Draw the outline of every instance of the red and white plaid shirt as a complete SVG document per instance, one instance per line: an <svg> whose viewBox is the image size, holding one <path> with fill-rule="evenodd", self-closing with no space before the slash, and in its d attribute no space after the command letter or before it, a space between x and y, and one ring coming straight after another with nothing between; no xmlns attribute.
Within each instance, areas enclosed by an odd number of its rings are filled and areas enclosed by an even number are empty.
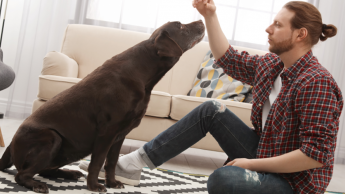
<svg viewBox="0 0 345 194"><path fill-rule="evenodd" d="M280 58L276 54L270 53L263 56L251 55L244 51L240 53L235 50L230 46L224 56L214 63L223 68L225 73L236 79L253 86L253 103L251 116L251 120L255 130L260 137L256 158L266 158L278 156L299 149L308 156L323 164L322 168L316 168L294 173L280 173L289 183L296 193L324 193L331 179L333 171L334 155L337 134L339 127L339 119L343 106L343 98L340 89L330 73L324 67L319 64L317 58L313 54L311 50L302 57L291 67L283 71L284 65ZM282 82L282 87L280 92L271 108L265 124L265 130L262 129L262 114L263 106L269 95L272 87L276 78L282 70L281 78Z"/></svg>

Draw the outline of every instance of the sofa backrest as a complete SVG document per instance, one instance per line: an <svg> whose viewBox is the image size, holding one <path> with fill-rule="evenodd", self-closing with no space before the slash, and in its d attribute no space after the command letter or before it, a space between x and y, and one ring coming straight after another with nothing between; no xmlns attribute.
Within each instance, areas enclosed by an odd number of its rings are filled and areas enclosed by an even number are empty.
<svg viewBox="0 0 345 194"><path fill-rule="evenodd" d="M105 61L142 41L147 40L150 36L150 34L105 27L76 24L71 24L67 26L62 45L61 52L73 59L78 63L78 78L84 78L95 69L103 64ZM183 55L178 62L159 82L154 88L154 90L166 92L172 95L183 94L181 95L186 95L192 86L199 69L201 63L207 52L210 50L208 42L201 42L195 46L195 47L183 54ZM257 54L261 55L267 53L263 51L233 46L240 51L245 50L252 54Z"/></svg>
<svg viewBox="0 0 345 194"><path fill-rule="evenodd" d="M111 28L87 25L73 24L69 24L66 29L64 39L62 45L61 52L65 54L76 61L79 67L78 74L78 78L84 78L95 69L103 64L105 61L129 48L142 41L149 38L149 34L134 32Z"/></svg>

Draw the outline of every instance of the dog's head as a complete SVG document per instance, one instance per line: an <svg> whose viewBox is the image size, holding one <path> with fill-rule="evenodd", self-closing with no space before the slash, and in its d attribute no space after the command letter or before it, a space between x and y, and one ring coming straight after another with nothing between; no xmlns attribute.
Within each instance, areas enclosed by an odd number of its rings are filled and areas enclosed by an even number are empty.
<svg viewBox="0 0 345 194"><path fill-rule="evenodd" d="M169 22L165 24L159 28L154 31L150 38L152 41L157 51L157 54L161 57L179 57L186 51L192 48L196 44L200 42L204 36L205 32L205 27L202 21L200 20L187 24L182 24L179 22Z"/></svg>

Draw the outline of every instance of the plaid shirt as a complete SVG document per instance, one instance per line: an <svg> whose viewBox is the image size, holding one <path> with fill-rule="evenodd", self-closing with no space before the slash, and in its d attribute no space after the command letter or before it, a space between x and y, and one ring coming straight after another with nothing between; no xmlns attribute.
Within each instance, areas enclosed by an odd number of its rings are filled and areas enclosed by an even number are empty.
<svg viewBox="0 0 345 194"><path fill-rule="evenodd" d="M265 130L262 129L262 114L263 106L269 95L272 87L276 78L283 69L284 65L280 58L276 54L270 53L263 56L251 55L244 51L240 53L235 50L230 46L224 56L214 63L223 68L225 73L236 79L253 86L253 103L251 116L251 120L255 131L260 137L256 158L265 158L277 156L299 149L306 155L323 164L322 168L316 168L294 173L280 173L289 183L296 193L324 193L331 179L333 171L334 155L337 134L339 127L339 119L343 106L343 100L341 92L331 74L323 67L318 62L317 58L314 57L311 50L297 61L294 65L287 69L281 74L282 86L281 90L270 110L267 120L264 126Z"/></svg>

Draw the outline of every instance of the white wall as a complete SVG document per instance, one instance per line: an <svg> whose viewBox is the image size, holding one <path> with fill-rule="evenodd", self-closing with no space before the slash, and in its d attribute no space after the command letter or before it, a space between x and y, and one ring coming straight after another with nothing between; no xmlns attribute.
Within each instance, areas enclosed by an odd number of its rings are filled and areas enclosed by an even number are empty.
<svg viewBox="0 0 345 194"><path fill-rule="evenodd" d="M345 97L345 54L345 14L344 12L345 8L345 0L320 0L319 5L319 9L322 15L323 23L326 24L331 24L335 25L338 29L337 36L330 38L323 42L318 43L313 50L314 55L316 56L321 64L330 71L340 88L343 93L343 97ZM336 150L336 154L338 154L344 158L345 156L345 112L344 107L342 113L340 120L340 126L338 134L338 141ZM345 161L337 161L341 162L345 164ZM342 140L339 142L340 138Z"/></svg>

